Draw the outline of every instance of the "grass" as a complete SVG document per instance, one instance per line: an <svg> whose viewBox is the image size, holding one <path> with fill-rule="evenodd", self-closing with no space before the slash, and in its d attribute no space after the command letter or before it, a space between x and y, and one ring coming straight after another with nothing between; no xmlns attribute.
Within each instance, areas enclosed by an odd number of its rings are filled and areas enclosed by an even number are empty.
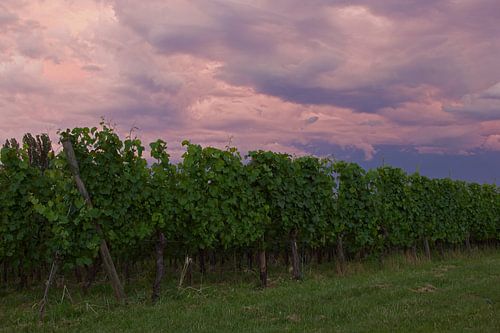
<svg viewBox="0 0 500 333"><path fill-rule="evenodd" d="M15 332L178 332L500 332L500 251L488 250L470 254L450 253L440 260L409 263L401 256L390 257L382 267L373 262L351 263L345 276L336 275L333 265L325 264L318 267L307 267L303 281L291 281L285 271L271 271L270 289L262 290L256 287L255 273L227 273L221 283L219 274L209 274L201 285L201 276L196 277L197 284L190 288L176 290L174 277L164 283L162 297L156 306L149 303L149 289L150 273L133 281L127 288L130 303L121 306L114 302L110 288L103 281L92 288L90 294L83 296L75 284L53 289L45 323L37 324L37 302L42 294L41 286L24 292L13 292L4 288L0 294L0 331Z"/></svg>

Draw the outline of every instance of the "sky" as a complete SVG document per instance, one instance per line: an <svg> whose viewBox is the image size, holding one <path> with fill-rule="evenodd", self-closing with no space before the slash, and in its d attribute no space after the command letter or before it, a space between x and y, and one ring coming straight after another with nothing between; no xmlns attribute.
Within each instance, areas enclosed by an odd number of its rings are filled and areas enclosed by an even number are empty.
<svg viewBox="0 0 500 333"><path fill-rule="evenodd" d="M435 177L447 177L492 183L500 176L500 1L495 0L178 0L0 0L0 141L30 133L48 132L54 139L57 130L78 126L96 126L103 117L125 135L132 127L145 144L159 138L166 140L175 159L182 154L181 140L188 139L195 143L220 147L235 145L244 153L249 150L264 149L299 155L311 154L355 161L366 167L389 164Z"/></svg>

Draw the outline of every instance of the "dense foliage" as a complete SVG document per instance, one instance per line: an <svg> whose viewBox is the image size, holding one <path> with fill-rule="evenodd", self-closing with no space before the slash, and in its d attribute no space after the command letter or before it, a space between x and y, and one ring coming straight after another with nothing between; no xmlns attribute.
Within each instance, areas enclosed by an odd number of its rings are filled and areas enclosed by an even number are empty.
<svg viewBox="0 0 500 333"><path fill-rule="evenodd" d="M194 254L201 250L267 248L286 243L292 236L303 248L328 248L342 238L348 254L375 254L391 249L413 248L424 240L449 244L500 239L500 197L498 187L445 179L429 179L419 174L407 175L403 170L385 166L367 172L355 163L316 158L312 156L298 157L266 151L253 151L244 160L235 148L217 149L184 142L185 151L181 163L171 164L166 142L159 140L150 144L151 165L143 155L145 149L139 139L130 137L122 140L111 127L103 124L98 128L76 128L60 133L61 137L71 140L80 167L81 177L91 196L92 206L87 206L76 188L63 151L53 154L48 137L26 135L21 146L14 140L8 140L1 150L0 181L0 262L23 273L46 267L57 253L67 269L91 264L97 256L101 238L106 239L114 255L124 262L148 257L157 234L164 234L173 252Z"/></svg>

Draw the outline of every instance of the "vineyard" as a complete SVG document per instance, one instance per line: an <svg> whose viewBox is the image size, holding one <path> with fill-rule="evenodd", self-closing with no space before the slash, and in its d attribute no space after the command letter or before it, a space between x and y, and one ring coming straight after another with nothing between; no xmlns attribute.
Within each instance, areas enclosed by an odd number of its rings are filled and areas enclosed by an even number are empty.
<svg viewBox="0 0 500 333"><path fill-rule="evenodd" d="M50 278L58 271L63 274L73 274L89 288L99 267L104 267L119 300L126 299L117 270L127 272L136 263L150 262L156 273L152 293L153 302L158 299L166 261L178 264L187 283L194 263L203 272L234 258L252 268L256 262L261 284L264 288L268 280L267 260L272 256L291 268L292 279L302 278L301 264L302 260L334 260L340 273L348 260L373 256L382 259L389 252L403 251L411 257L418 253L430 258L433 252L456 247L470 248L481 244L497 244L500 239L500 193L496 185L470 183L449 179L430 179L417 173L409 175L400 169L386 166L366 171L356 164L310 156L298 157L267 151L253 151L243 158L235 147L220 149L183 142L185 151L179 164L171 163L166 141L158 140L149 145L150 156L144 156L145 148L139 139L131 137L121 139L112 127L102 124L97 128L76 128L59 133L63 149L55 155L48 135L33 136L27 133L19 144L15 139L7 140L1 151L0 178L0 258L3 283L15 283L22 287Z"/></svg>

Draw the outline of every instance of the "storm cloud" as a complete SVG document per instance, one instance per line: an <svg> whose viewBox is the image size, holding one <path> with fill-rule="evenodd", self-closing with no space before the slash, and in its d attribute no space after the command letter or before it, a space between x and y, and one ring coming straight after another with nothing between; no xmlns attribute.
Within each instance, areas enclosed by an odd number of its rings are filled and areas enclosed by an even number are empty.
<svg viewBox="0 0 500 333"><path fill-rule="evenodd" d="M359 151L366 160L373 159L383 147L439 156L470 156L480 151L495 153L500 150L500 29L498 22L500 1L408 0L404 1L328 0L297 1L293 0L181 0L140 2L131 0L31 1L3 0L0 8L0 140L26 132L49 131L68 126L95 125L102 116L116 123L125 131L134 126L141 128L139 135L146 141L161 137L173 143L174 154L180 155L179 141L185 138L204 144L224 146L230 141L242 149L273 149L297 154L327 152L314 146L315 141L334 150Z"/></svg>

